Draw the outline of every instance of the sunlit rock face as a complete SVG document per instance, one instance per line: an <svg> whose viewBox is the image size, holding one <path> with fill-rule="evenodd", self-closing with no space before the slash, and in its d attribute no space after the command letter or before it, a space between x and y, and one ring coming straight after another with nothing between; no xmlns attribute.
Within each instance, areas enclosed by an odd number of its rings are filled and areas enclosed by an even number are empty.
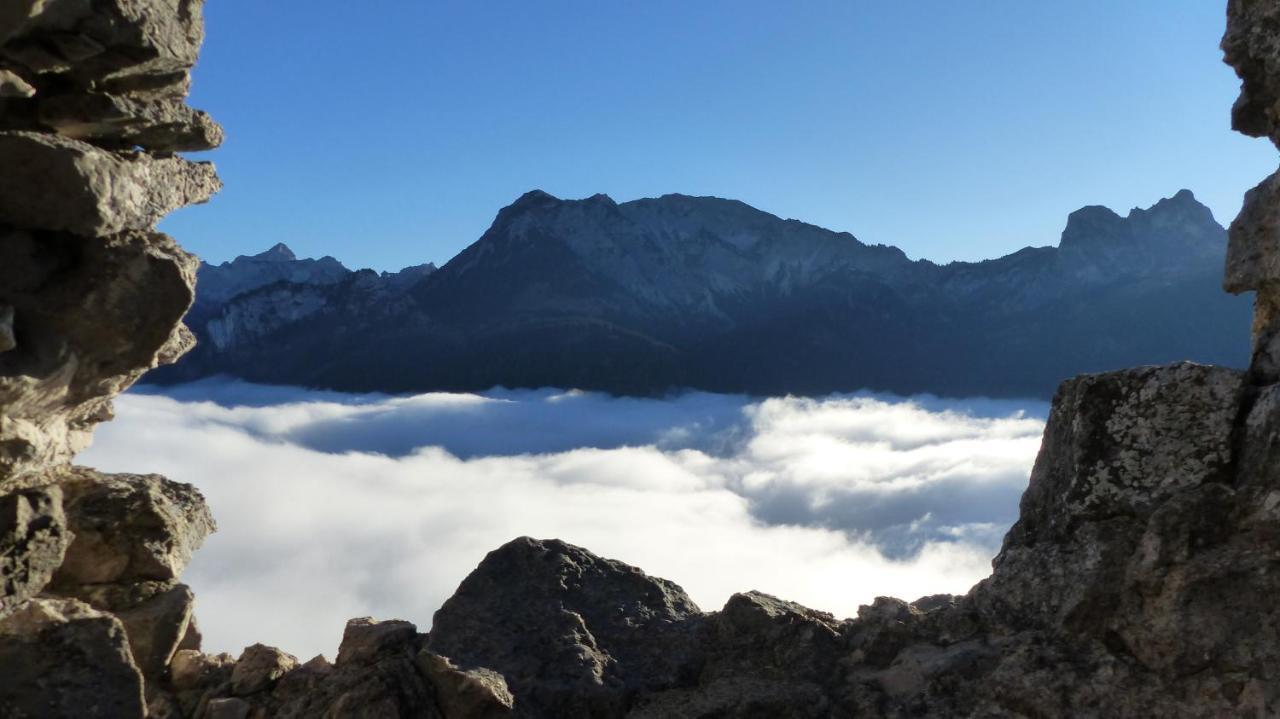
<svg viewBox="0 0 1280 719"><path fill-rule="evenodd" d="M171 210L208 200L221 186L211 164L184 160L173 152L213 149L223 132L206 114L185 106L190 74L203 34L201 3L193 0L14 0L0 8L0 661L0 716L142 717L179 645L196 641L190 593L177 576L214 525L202 498L192 488L155 477L103 475L67 464L87 443L94 425L111 417L111 400L152 367L173 361L194 344L181 319L192 301L197 262L154 226Z"/></svg>
<svg viewBox="0 0 1280 719"><path fill-rule="evenodd" d="M1254 363L1247 373L1187 363L1076 377L1059 388L1019 520L1007 536L991 576L966 595L878 600L844 620L757 591L734 595L721 611L702 611L674 584L560 541L519 538L489 554L437 614L431 633L399 620L352 619L335 662L300 659L257 643L237 657L204 655L181 570L214 524L196 490L157 476L107 475L67 465L95 423L110 418L110 399L152 366L173 360L191 344L179 321L191 301L195 262L151 227L164 211L207 198L218 186L211 169L164 153L215 145L220 133L207 117L181 104L201 37L199 3L180 0L16 0L0 7L0 154L11 159L0 168L0 458L0 716L49 717L875 717L1273 716L1280 712L1280 578L1280 479L1275 470L1280 417L1274 251L1270 181L1251 194L1233 229L1226 288L1258 291ZM1271 2L1231 2L1224 49L1246 82L1234 116L1240 130L1277 139L1276 88L1280 87L1280 13ZM36 179L67 191L21 199ZM1107 224L1101 213L1076 220Z"/></svg>

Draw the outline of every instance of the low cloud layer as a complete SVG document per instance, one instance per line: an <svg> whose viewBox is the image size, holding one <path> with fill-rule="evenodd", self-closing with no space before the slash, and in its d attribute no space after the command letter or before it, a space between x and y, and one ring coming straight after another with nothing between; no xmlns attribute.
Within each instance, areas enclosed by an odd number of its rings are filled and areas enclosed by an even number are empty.
<svg viewBox="0 0 1280 719"><path fill-rule="evenodd" d="M766 399L694 393L664 400L624 399L579 392L523 391L395 397L339 394L229 382L203 382L154 394L131 393L117 400L117 419L98 430L97 443L80 461L107 471L158 472L202 489L220 525L183 577L195 590L207 650L235 652L259 640L303 656L333 654L347 617L405 618L429 628L432 613L487 552L518 535L560 538L678 582L705 609L716 609L734 592L754 588L848 617L878 594L912 598L939 592L963 592L989 572L989 563L1016 511L1040 438L1047 406L1035 402L911 400L865 395Z"/></svg>

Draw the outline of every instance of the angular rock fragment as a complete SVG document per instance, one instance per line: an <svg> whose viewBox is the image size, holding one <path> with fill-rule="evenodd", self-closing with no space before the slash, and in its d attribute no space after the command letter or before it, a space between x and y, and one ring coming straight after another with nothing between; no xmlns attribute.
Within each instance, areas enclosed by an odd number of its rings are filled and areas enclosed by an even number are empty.
<svg viewBox="0 0 1280 719"><path fill-rule="evenodd" d="M57 487L44 487L0 495L0 619L14 611L21 603L37 594L49 582L62 560L70 538L62 508L62 493Z"/></svg>
<svg viewBox="0 0 1280 719"><path fill-rule="evenodd" d="M131 657L123 627L117 619L74 600L34 599L27 602L15 613L0 621L0 694L0 716L48 719L140 719L144 716L143 679Z"/></svg>
<svg viewBox="0 0 1280 719"><path fill-rule="evenodd" d="M0 222L19 227L69 232L85 236L106 236L126 230L149 230L165 215L178 208L207 201L222 187L211 164L194 163L178 157L159 158L137 153L113 153L73 139L31 132L0 132L0 166L7 170L0 174Z"/></svg>
<svg viewBox="0 0 1280 719"><path fill-rule="evenodd" d="M1241 92L1232 110L1232 124L1234 129L1244 134L1256 137L1269 137L1280 147L1280 42L1276 29L1280 24L1280 7L1276 3L1257 0L1229 0L1227 4L1227 29L1221 41L1225 62L1233 67L1242 81Z"/></svg>
<svg viewBox="0 0 1280 719"><path fill-rule="evenodd" d="M445 719L501 719L512 716L514 699L503 677L495 671L481 668L466 670L459 669L448 659L424 650L417 656L417 666L435 690L438 704Z"/></svg>
<svg viewBox="0 0 1280 719"><path fill-rule="evenodd" d="M62 480L68 523L75 537L53 582L55 588L64 589L85 585L152 580L162 581L175 579L215 525L203 498L192 486L171 481L157 475L106 475L78 467L67 470Z"/></svg>
<svg viewBox="0 0 1280 719"><path fill-rule="evenodd" d="M101 0L91 3L72 0L7 0L4 14L0 16L0 55L40 73L60 76L59 82L84 86L118 78L165 75L190 69L195 63L203 36L202 2L186 0Z"/></svg>
<svg viewBox="0 0 1280 719"><path fill-rule="evenodd" d="M616 561L604 559L561 541L519 538L490 553L436 613L427 648L434 654L446 656L462 669L486 668L501 673L513 693L517 712L550 715L622 712L637 691L665 688L691 681L698 668L697 638L702 618L700 610L678 586Z"/></svg>
<svg viewBox="0 0 1280 719"><path fill-rule="evenodd" d="M63 233L31 232L0 226L0 287L4 287L4 301L14 308L14 332L18 345L0 357L0 488L9 477L66 461L87 443L92 426L110 416L109 398L131 385L147 367L180 352L185 335L175 327L192 297L196 262L164 234L135 231L96 240ZM51 480L32 477L26 483L48 484Z"/></svg>
<svg viewBox="0 0 1280 719"><path fill-rule="evenodd" d="M1151 513L1175 496L1209 483L1229 481L1233 456L1233 431L1244 389L1243 375L1236 370L1185 363L1077 377L1062 384L1055 399L1042 446L1021 504L1020 517L1006 537L993 574L976 592L981 604L1010 621L1024 620L1049 626L1068 621L1098 626L1098 613L1108 613L1120 588L1125 567Z"/></svg>
<svg viewBox="0 0 1280 719"><path fill-rule="evenodd" d="M65 95L44 98L39 102L38 117L44 123L66 137L127 149L139 146L151 151L177 152L209 150L219 146L223 138L223 130L206 113L188 108L181 98L154 98L140 99L103 93Z"/></svg>
<svg viewBox="0 0 1280 719"><path fill-rule="evenodd" d="M231 675L231 692L241 697L270 689L283 675L300 666L296 658L276 648L260 644L256 644L246 648L237 660Z"/></svg>
<svg viewBox="0 0 1280 719"><path fill-rule="evenodd" d="M135 662L146 677L160 677L167 668L187 630L191 619L195 597L188 586L178 585L132 608L114 611L123 624Z"/></svg>

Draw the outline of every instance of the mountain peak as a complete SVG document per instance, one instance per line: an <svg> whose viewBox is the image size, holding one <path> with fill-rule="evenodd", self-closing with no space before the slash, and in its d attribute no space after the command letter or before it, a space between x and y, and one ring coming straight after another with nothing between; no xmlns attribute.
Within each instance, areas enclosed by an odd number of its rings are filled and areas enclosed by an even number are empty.
<svg viewBox="0 0 1280 719"><path fill-rule="evenodd" d="M256 255L251 256L251 259L262 261L282 262L298 260L295 254L285 243L277 243L269 249Z"/></svg>
<svg viewBox="0 0 1280 719"><path fill-rule="evenodd" d="M1214 218L1211 210L1197 200L1190 190L1182 189L1170 197L1164 198L1147 208L1134 208L1124 217L1103 206L1086 206L1072 213L1063 232L1059 246L1066 250L1114 248L1121 245L1166 246L1169 241L1175 243L1188 238L1195 238L1189 246L1197 246L1203 238L1209 246L1215 246L1223 231Z"/></svg>

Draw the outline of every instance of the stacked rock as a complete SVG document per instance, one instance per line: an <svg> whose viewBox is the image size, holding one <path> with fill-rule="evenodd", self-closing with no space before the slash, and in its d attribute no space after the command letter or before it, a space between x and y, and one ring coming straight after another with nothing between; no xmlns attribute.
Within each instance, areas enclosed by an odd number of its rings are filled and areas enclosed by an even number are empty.
<svg viewBox="0 0 1280 719"><path fill-rule="evenodd" d="M1278 171L1247 193L1242 211L1230 226L1224 288L1232 294L1255 290L1254 343L1251 370L1260 382L1280 381L1280 175ZM1280 40L1275 29L1280 23L1280 5L1262 0L1229 0L1229 22L1222 44L1226 62L1234 67L1242 82L1241 92L1232 110L1232 124L1235 130L1250 136L1268 138L1280 148Z"/></svg>
<svg viewBox="0 0 1280 719"><path fill-rule="evenodd" d="M97 423L111 417L111 399L151 367L177 359L194 341L179 320L192 302L196 260L153 227L168 211L207 200L221 187L211 164L184 160L175 152L214 149L222 140L219 125L184 103L203 33L201 2L190 0L6 0L0 7L0 715L18 717L140 717L178 647L198 647L190 591L177 577L214 522L196 490L155 476L105 475L68 464Z"/></svg>

